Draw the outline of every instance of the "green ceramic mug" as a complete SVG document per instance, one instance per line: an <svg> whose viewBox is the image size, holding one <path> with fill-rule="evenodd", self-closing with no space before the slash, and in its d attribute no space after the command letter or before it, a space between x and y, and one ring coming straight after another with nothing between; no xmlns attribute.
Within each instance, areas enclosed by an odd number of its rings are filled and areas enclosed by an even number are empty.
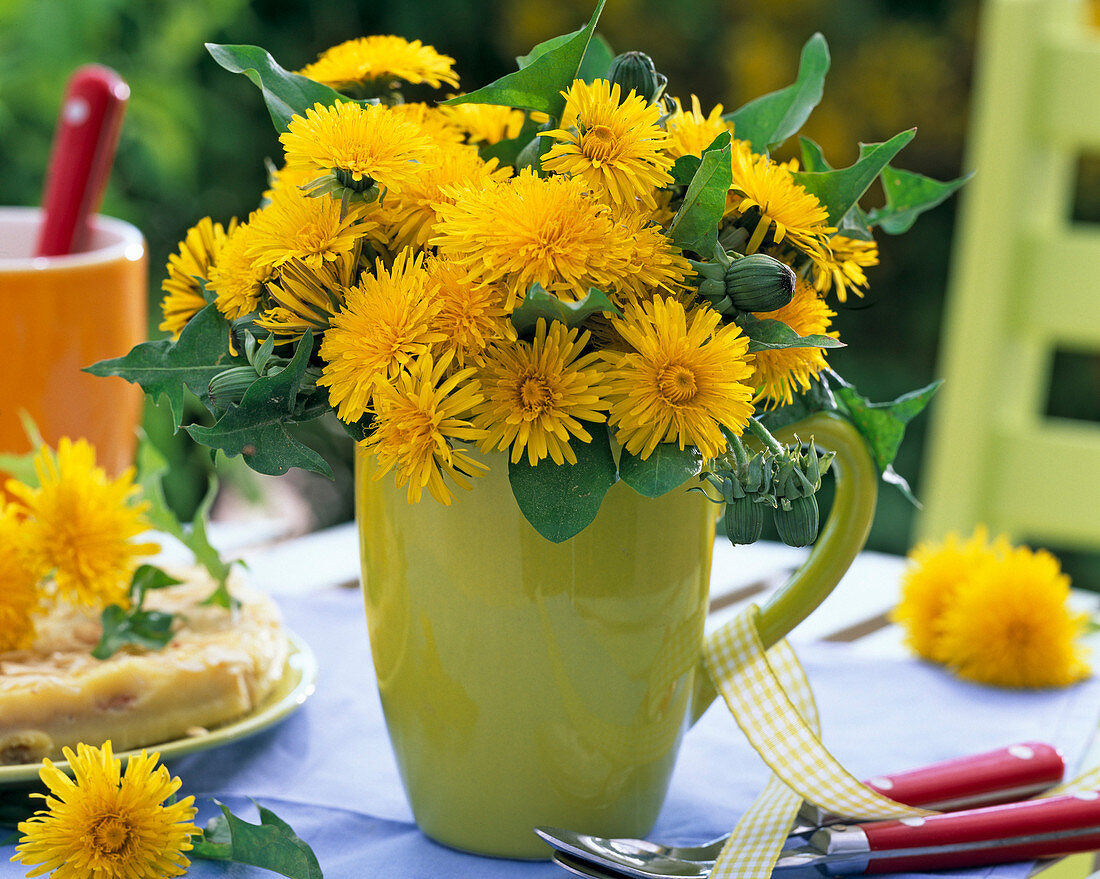
<svg viewBox="0 0 1100 879"><path fill-rule="evenodd" d="M522 517L511 495L503 453L490 462L493 469L449 508L428 499L412 505L390 476L375 481L372 460L358 453L356 485L365 603L373 658L388 731L409 801L420 829L438 842L472 852L506 857L547 858L550 850L531 831L536 824L569 827L604 836L645 836L662 806L682 734L715 696L700 663L717 507L697 492L675 491L655 500L642 497L621 482L610 489L594 522L574 538L556 545L539 536ZM862 439L847 421L819 414L778 434L784 442L797 434L836 452L837 491L827 522L807 562L761 611L761 634L767 644L780 639L828 594L863 546L874 512L878 476Z"/></svg>

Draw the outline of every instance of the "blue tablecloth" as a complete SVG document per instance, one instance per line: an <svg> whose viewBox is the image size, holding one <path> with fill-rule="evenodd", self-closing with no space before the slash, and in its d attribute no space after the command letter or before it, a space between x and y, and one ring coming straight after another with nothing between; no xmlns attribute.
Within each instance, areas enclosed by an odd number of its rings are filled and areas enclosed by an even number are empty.
<svg viewBox="0 0 1100 879"><path fill-rule="evenodd" d="M273 810L314 848L327 879L390 877L560 879L568 874L549 862L524 862L476 857L432 843L413 824L388 744L373 675L360 597L355 590L331 590L308 597L280 599L288 624L315 649L321 668L316 693L303 708L278 726L237 743L174 761L170 768L183 779L183 791L197 796L201 822L216 814L215 796L248 821L258 821L250 798ZM974 686L954 680L938 668L914 661L867 660L847 646L815 644L798 646L821 711L826 744L857 776L867 777L1025 740L1045 740L1060 747L1070 766L1076 768L1100 717L1100 682L1094 680L1061 691L1017 692ZM685 738L669 796L652 838L670 841L698 841L727 832L766 782L767 771L721 704L715 704ZM273 874L248 867L195 860L189 877L261 877ZM959 876L1023 879L1027 866L1015 865L956 872ZM0 847L0 879L24 875L24 868L7 862L15 847Z"/></svg>

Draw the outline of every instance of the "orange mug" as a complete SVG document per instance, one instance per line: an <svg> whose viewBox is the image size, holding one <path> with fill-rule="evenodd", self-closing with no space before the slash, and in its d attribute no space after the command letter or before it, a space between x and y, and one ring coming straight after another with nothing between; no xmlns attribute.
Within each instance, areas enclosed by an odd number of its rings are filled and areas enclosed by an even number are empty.
<svg viewBox="0 0 1100 879"><path fill-rule="evenodd" d="M147 338L147 255L142 232L127 222L103 216L94 217L87 251L49 258L32 256L43 214L39 208L0 207L0 308L6 319L4 353L0 367L0 453L23 453L31 449L21 413L29 415L47 443L55 447L61 436L84 437L97 448L97 462L114 476L133 463L142 409L142 390L117 377L99 378L80 371L98 360L120 356Z"/></svg>

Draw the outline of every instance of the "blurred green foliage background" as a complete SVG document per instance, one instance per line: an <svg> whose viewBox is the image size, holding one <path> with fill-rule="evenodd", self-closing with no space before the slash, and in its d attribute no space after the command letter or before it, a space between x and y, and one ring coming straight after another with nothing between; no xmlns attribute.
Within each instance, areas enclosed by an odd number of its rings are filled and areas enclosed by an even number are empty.
<svg viewBox="0 0 1100 879"><path fill-rule="evenodd" d="M129 220L145 231L150 247L152 324L156 325L162 267L189 226L207 213L222 222L252 209L264 184L264 158L278 156L279 145L257 91L245 80L217 68L202 46L205 41L262 45L285 67L297 70L330 45L365 33L391 33L419 39L456 58L463 85L470 90L514 68L514 58L545 38L577 28L589 17L593 0L415 0L326 4L293 0L0 0L0 204L37 204L57 108L67 77L77 65L94 61L115 67L131 85L132 97L104 212ZM669 78L669 92L686 100L696 93L706 111L719 102L728 110L793 80L801 46L816 30L827 36L833 59L824 101L805 128L835 167L855 160L858 142L877 142L915 124L919 134L895 164L943 180L960 175L978 6L976 0L740 0L609 0L599 29L615 50L643 49ZM872 270L870 295L838 307L836 326L849 347L830 355L830 364L874 401L888 399L932 381L955 207L953 201L923 216L908 236L880 238L881 266ZM185 515L204 489L208 455L182 436L173 438L155 409L146 427L174 462L173 499ZM308 476L293 484L314 500L315 524L325 524L351 515L349 449L341 433L317 428L332 440L329 457L344 467L336 486L322 486ZM899 553L908 549L913 509L897 491L885 486L870 547ZM896 466L920 490L919 466L927 417L914 423Z"/></svg>

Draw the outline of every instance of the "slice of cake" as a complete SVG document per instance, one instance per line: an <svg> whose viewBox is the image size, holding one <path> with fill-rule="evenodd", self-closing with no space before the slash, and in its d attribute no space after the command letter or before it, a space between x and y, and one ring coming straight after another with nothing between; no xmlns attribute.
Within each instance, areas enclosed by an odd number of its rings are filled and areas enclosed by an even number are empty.
<svg viewBox="0 0 1100 879"><path fill-rule="evenodd" d="M128 645L104 661L90 656L101 634L98 612L61 606L37 621L37 636L33 649L0 653L0 765L37 762L44 758L62 759L61 748L82 742L98 746L110 738L116 752L195 735L248 714L259 706L282 676L289 646L277 606L264 592L239 582L230 587L240 606L232 611L202 604L215 587L202 571L172 572L186 583L148 592L144 607L177 614L172 642L159 652Z"/></svg>

